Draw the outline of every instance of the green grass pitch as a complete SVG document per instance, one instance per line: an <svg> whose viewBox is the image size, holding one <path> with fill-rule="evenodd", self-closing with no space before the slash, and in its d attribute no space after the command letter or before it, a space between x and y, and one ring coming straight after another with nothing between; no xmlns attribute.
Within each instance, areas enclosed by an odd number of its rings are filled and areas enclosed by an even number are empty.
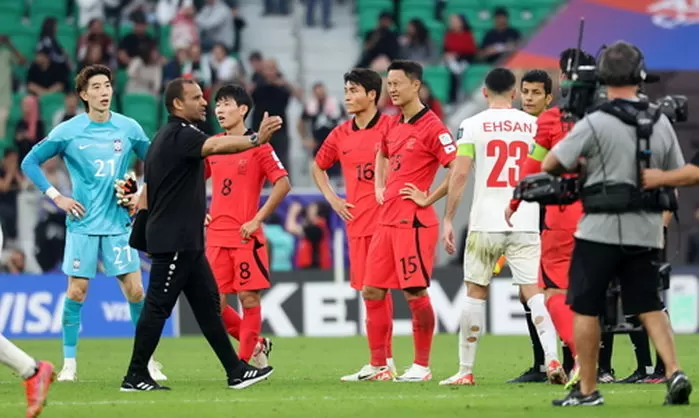
<svg viewBox="0 0 699 418"><path fill-rule="evenodd" d="M562 387L545 384L513 385L502 383L531 365L530 348L526 337L485 336L479 347L476 369L477 386L452 388L439 387L437 382L457 371L457 337L453 335L437 335L434 341L432 357L433 382L422 383L366 382L341 384L338 377L354 372L367 361L367 347L364 338L276 338L271 360L276 372L269 380L242 391L227 389L223 370L202 336L162 340L155 358L163 363L172 391L155 393L120 393L119 386L129 360L132 344L131 339L86 339L79 341L79 383L54 383L43 417L89 418L184 417L190 418L267 417L326 417L331 418L356 417L541 417L545 416L630 418L635 417L699 417L699 394L693 394L694 405L687 407L662 407L665 385L600 385L606 401L604 407L554 409L550 404L551 400L564 394ZM4 368L0 370L0 418L24 417L23 389L18 378ZM699 383L699 335L677 336L679 359L684 370ZM61 346L58 340L17 341L20 346L32 355L61 366ZM627 336L618 335L615 342L614 367L619 378L632 372L635 362ZM395 341L395 356L399 370L407 367L412 359L412 343L410 337L397 337Z"/></svg>

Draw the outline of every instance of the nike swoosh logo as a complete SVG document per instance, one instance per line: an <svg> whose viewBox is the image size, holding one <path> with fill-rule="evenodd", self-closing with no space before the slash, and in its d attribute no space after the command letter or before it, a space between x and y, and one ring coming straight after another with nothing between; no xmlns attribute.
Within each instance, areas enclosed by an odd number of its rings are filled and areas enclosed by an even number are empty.
<svg viewBox="0 0 699 418"><path fill-rule="evenodd" d="M346 155L352 151L353 150L348 150L350 151L343 151L343 155Z"/></svg>
<svg viewBox="0 0 699 418"><path fill-rule="evenodd" d="M406 281L412 278L412 275L411 275L404 277L405 282Z"/></svg>
<svg viewBox="0 0 699 418"><path fill-rule="evenodd" d="M78 147L80 151L81 150L85 149L91 146L91 144L86 144L88 145L81 145Z"/></svg>
<svg viewBox="0 0 699 418"><path fill-rule="evenodd" d="M370 375L358 375L357 378L359 380L363 380L368 378L372 376Z"/></svg>

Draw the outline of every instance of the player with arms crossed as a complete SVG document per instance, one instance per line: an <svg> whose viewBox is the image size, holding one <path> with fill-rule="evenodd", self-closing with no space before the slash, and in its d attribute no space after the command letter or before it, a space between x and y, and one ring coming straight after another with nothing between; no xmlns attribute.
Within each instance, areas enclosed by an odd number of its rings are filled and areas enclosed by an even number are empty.
<svg viewBox="0 0 699 418"><path fill-rule="evenodd" d="M333 129L320 148L312 165L313 177L318 187L330 205L347 224L350 259L350 284L355 290L362 291L368 267L366 262L372 237L378 227L379 205L375 197L374 182L375 172L374 165L377 151L388 130L391 118L380 113L377 108L382 86L381 76L372 70L364 69L354 69L344 75L344 100L347 112L355 117ZM391 293L387 291L385 299L389 320L388 338L386 344L386 367L379 367L368 364L356 373L342 377L341 381L393 380L396 372L392 356L392 321L393 311ZM347 193L347 200L340 198L331 187L326 171L338 161L340 162ZM370 302L365 299L365 304Z"/></svg>
<svg viewBox="0 0 699 418"><path fill-rule="evenodd" d="M456 146L449 131L439 118L420 101L418 92L422 84L423 68L414 61L393 61L388 69L387 90L393 104L401 109L401 114L393 118L391 129L381 143L375 162L375 195L380 206L378 225L368 251L367 266L364 281L363 296L367 310L367 331L371 353L371 365L377 373L387 368L386 348L392 320L388 312L386 299L387 289L402 289L412 314L414 350L414 362L396 381L413 382L432 380L429 364L432 341L435 327L435 314L427 291L435 258L439 222L432 204L447 194L447 178L431 195L427 192L433 183L439 166L450 168L456 154Z"/></svg>
<svg viewBox="0 0 699 418"><path fill-rule="evenodd" d="M492 209L508 203L519 180L521 168L532 145L536 127L534 117L511 107L516 91L514 74L508 69L496 68L487 75L483 92L489 104L489 109L463 121L459 129L458 150L454 169L450 179L443 233L447 252L454 254L456 247L452 223L472 166L475 161L475 183L464 262L464 279L467 289L467 297L460 323L460 369L454 376L442 381L441 385L474 385L473 369L478 341L485 324L485 305L493 268L499 256L504 253L513 272L514 284L518 285L532 313L539 337L545 353L549 380L555 383L565 383L566 376L557 357L557 345L555 329L544 303L544 295L536 285L540 253L539 220L539 208L537 204L522 203L521 211L510 226Z"/></svg>
<svg viewBox="0 0 699 418"><path fill-rule="evenodd" d="M113 93L111 71L103 65L91 65L83 69L76 78L76 90L88 111L56 126L45 139L35 145L23 161L21 167L25 175L62 210L67 214L67 233L62 270L69 278L63 309L63 342L64 364L57 381L75 381L77 377L77 364L76 360L79 330L81 325L81 310L87 294L89 280L95 277L100 254L108 275L117 277L120 286L129 303L132 322L137 323L144 304L144 294L138 252L128 246L131 222L128 208L120 206L114 192L115 181L124 178L132 150L140 159L144 159L150 143L141 126L135 120L109 110ZM61 195L48 181L40 167L46 160L58 155L63 158L68 168L74 193L73 198ZM165 380L159 365L151 359L148 368L152 377L157 380ZM138 201L138 194L126 196L129 201L126 206L133 208Z"/></svg>
<svg viewBox="0 0 699 418"><path fill-rule="evenodd" d="M279 205L291 189L288 174L269 143L235 154L212 155L205 158L205 176L212 179L213 192L207 220L206 253L219 288L222 317L228 333L240 342L239 358L248 363L252 357L259 368L268 367L268 356L272 347L271 341L260 336L262 321L260 302L261 290L271 288L267 247L261 224ZM245 125L245 118L254 105L252 99L243 86L228 84L218 90L215 97L215 114L226 135L243 136L254 134ZM242 318L227 302L228 294L237 294L244 310ZM263 206L259 207L261 193L266 179L274 185L269 197Z"/></svg>

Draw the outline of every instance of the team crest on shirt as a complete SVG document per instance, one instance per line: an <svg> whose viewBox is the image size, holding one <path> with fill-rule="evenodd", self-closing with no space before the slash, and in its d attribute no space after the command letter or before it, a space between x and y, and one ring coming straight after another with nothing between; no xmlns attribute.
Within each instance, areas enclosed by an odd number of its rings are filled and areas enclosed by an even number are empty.
<svg viewBox="0 0 699 418"><path fill-rule="evenodd" d="M412 137L410 138L409 138L407 142L406 147L407 150L413 150L416 142L416 138Z"/></svg>
<svg viewBox="0 0 699 418"><path fill-rule="evenodd" d="M81 262L79 258L75 258L73 261L72 266L74 270L79 270L80 268Z"/></svg>
<svg viewBox="0 0 699 418"><path fill-rule="evenodd" d="M240 159L238 163L238 174L241 175L246 175L247 171L247 159Z"/></svg>
<svg viewBox="0 0 699 418"><path fill-rule="evenodd" d="M122 143L121 139L114 139L113 144L114 152L122 152Z"/></svg>

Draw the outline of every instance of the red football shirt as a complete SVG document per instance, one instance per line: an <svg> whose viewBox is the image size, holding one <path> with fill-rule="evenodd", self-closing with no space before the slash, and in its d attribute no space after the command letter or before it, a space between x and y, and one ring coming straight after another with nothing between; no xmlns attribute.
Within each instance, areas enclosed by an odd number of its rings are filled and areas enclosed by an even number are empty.
<svg viewBox="0 0 699 418"><path fill-rule="evenodd" d="M271 145L265 144L236 154L227 154L213 155L205 158L205 174L206 178L212 177L212 200L208 211L212 219L207 228L207 245L234 248L247 246L250 241L244 241L240 234L241 226L252 219L256 214L260 205L260 195L266 179L273 183L289 174L280 161ZM259 242L264 242L264 235L261 227L253 235Z"/></svg>
<svg viewBox="0 0 699 418"><path fill-rule="evenodd" d="M558 107L553 107L540 114L537 120L537 132L535 138L535 142L542 147L550 150L565 137L568 131L572 128L572 124L561 121L562 115ZM582 202L578 201L573 204L559 207L551 206L546 206L545 225L547 229L558 230L576 230L579 221L583 214Z"/></svg>
<svg viewBox="0 0 699 418"><path fill-rule="evenodd" d="M364 129L360 129L356 124L354 119L347 121L333 129L321 146L316 155L315 162L321 169L326 170L339 161L341 166L347 194L347 202L353 204L355 208L349 209L354 218L347 224L348 237L372 236L375 232L378 218L379 206L375 198L374 179L374 166L376 154L382 140L388 131L392 118L378 112Z"/></svg>
<svg viewBox="0 0 699 418"><path fill-rule="evenodd" d="M397 117L399 121L393 125L381 145L382 152L389 160L387 170L386 189L384 195L384 203L380 208L379 224L411 228L416 220L423 226L438 226L439 220L433 207L420 208L411 200L404 200L398 192L408 183L412 183L421 190L428 192L434 181L439 165L446 166L456 157L456 145L448 129L438 117L426 107L407 122L402 122L402 116Z"/></svg>

